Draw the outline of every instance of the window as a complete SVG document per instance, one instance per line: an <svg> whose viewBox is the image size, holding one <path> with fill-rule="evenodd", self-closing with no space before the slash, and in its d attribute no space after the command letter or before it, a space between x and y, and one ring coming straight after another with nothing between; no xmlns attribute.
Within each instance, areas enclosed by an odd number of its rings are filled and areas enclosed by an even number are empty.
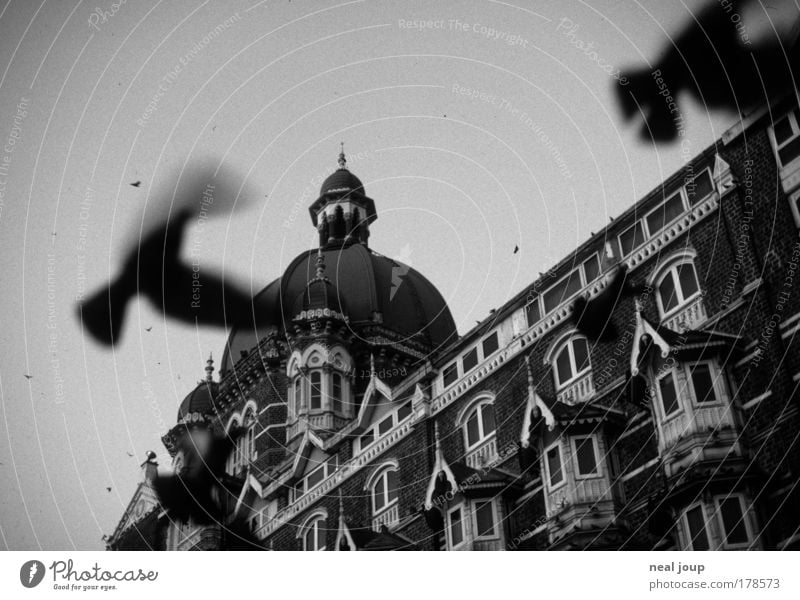
<svg viewBox="0 0 800 600"><path fill-rule="evenodd" d="M551 489L556 487L564 481L564 477L562 467L560 448L558 443L546 452L547 477L550 484Z"/></svg>
<svg viewBox="0 0 800 600"><path fill-rule="evenodd" d="M649 213L645 218L650 236L653 236L665 226L673 221L681 215L685 210L681 193L679 190L658 207Z"/></svg>
<svg viewBox="0 0 800 600"><path fill-rule="evenodd" d="M494 434L496 428L494 410L491 402L485 402L480 404L470 413L466 420L465 427L466 449L470 449L478 445Z"/></svg>
<svg viewBox="0 0 800 600"><path fill-rule="evenodd" d="M338 466L338 455L334 455L321 464L296 483L294 487L294 497L295 501L319 484L327 477L333 474L336 470Z"/></svg>
<svg viewBox="0 0 800 600"><path fill-rule="evenodd" d="M370 429L361 436L359 438L359 447L362 452L368 445L369 445L373 442L375 438L373 429Z"/></svg>
<svg viewBox="0 0 800 600"><path fill-rule="evenodd" d="M443 371L443 385L446 387L450 385L455 382L458 378L458 366L456 362L454 362L446 367Z"/></svg>
<svg viewBox="0 0 800 600"><path fill-rule="evenodd" d="M326 533L325 522L325 518L320 516L313 519L307 526L304 532L303 539L303 549L306 551L322 551L326 550L326 544L325 537Z"/></svg>
<svg viewBox="0 0 800 600"><path fill-rule="evenodd" d="M581 436L573 438L573 444L575 456L576 472L578 476L582 477L595 476L599 474L597 458L599 453L596 448L596 442L594 436Z"/></svg>
<svg viewBox="0 0 800 600"><path fill-rule="evenodd" d="M745 545L749 544L750 538L747 525L743 500L740 496L736 495L717 498L717 510L722 527L722 531L724 542L727 546Z"/></svg>
<svg viewBox="0 0 800 600"><path fill-rule="evenodd" d="M497 332L493 332L490 336L485 339L482 344L483 354L483 358L485 359L494 353L499 347L498 336Z"/></svg>
<svg viewBox="0 0 800 600"><path fill-rule="evenodd" d="M699 286L693 263L685 262L670 267L662 278L658 286L658 296L661 312L663 317L675 311L686 304L699 293Z"/></svg>
<svg viewBox="0 0 800 600"><path fill-rule="evenodd" d="M795 109L776 122L773 128L773 132L775 143L775 147L780 165L784 167L800 156L800 120L798 117L798 111Z"/></svg>
<svg viewBox="0 0 800 600"><path fill-rule="evenodd" d="M321 383L321 375L319 371L312 371L310 378L310 410L321 409L321 400L322 396Z"/></svg>
<svg viewBox="0 0 800 600"><path fill-rule="evenodd" d="M249 408L244 420L244 424L243 429L234 442L232 450L226 462L226 472L232 475L236 474L243 470L255 457L255 416ZM234 421L234 427L238 427L238 422Z"/></svg>
<svg viewBox="0 0 800 600"><path fill-rule="evenodd" d="M541 313L539 305L539 299L538 297L529 303L525 306L525 310L527 321L528 327L532 326L536 323L541 319Z"/></svg>
<svg viewBox="0 0 800 600"><path fill-rule="evenodd" d="M412 411L412 402L407 402L399 408L397 414L397 418L398 422L402 421L406 418L411 415Z"/></svg>
<svg viewBox="0 0 800 600"><path fill-rule="evenodd" d="M600 264L598 255L595 253L588 259L584 261L583 266L584 278L587 285L592 282L600 276Z"/></svg>
<svg viewBox="0 0 800 600"><path fill-rule="evenodd" d="M712 179L708 170L704 170L685 186L690 205L696 204L702 200L714 190Z"/></svg>
<svg viewBox="0 0 800 600"><path fill-rule="evenodd" d="M385 509L397 501L398 497L398 479L397 470L390 468L382 472L378 477L372 487L373 511L373 515Z"/></svg>
<svg viewBox="0 0 800 600"><path fill-rule="evenodd" d="M342 376L338 373L334 373L332 376L332 388L333 408L334 412L342 412Z"/></svg>
<svg viewBox="0 0 800 600"><path fill-rule="evenodd" d="M383 435L392 429L394 422L394 415L390 415L381 421L378 425L378 436Z"/></svg>
<svg viewBox="0 0 800 600"><path fill-rule="evenodd" d="M477 366L478 362L478 349L479 348L475 347L465 354L462 359L462 368L464 373L466 373L476 366Z"/></svg>
<svg viewBox="0 0 800 600"><path fill-rule="evenodd" d="M325 477L325 465L321 465L312 471L306 478L306 488L308 491L323 481Z"/></svg>
<svg viewBox="0 0 800 600"><path fill-rule="evenodd" d="M661 401L662 414L664 419L668 418L680 409L674 372L671 370L659 378L658 383L659 394Z"/></svg>
<svg viewBox="0 0 800 600"><path fill-rule="evenodd" d="M474 510L476 539L491 538L497 537L496 523L494 501L476 501Z"/></svg>
<svg viewBox="0 0 800 600"><path fill-rule="evenodd" d="M645 235L640 221L637 222L626 230L619 236L619 244L622 256L626 256L645 241Z"/></svg>
<svg viewBox="0 0 800 600"><path fill-rule="evenodd" d="M699 504L687 510L685 514L685 524L687 528L687 535L690 549L698 551L710 550L710 546L704 513L703 505Z"/></svg>
<svg viewBox="0 0 800 600"><path fill-rule="evenodd" d="M590 369L590 365L588 345L586 338L580 337L576 337L569 340L558 353L555 360L555 370L557 387L560 388L571 382Z"/></svg>
<svg viewBox="0 0 800 600"><path fill-rule="evenodd" d="M301 411L302 407L302 375L298 375L294 383L294 391L295 411L295 415L299 415Z"/></svg>
<svg viewBox="0 0 800 600"><path fill-rule="evenodd" d="M693 388L695 401L699 404L716 402L718 399L716 392L710 364L706 363L699 363L690 368L690 378Z"/></svg>
<svg viewBox="0 0 800 600"><path fill-rule="evenodd" d="M579 292L582 287L579 269L574 269L572 272L542 294L544 304L545 314L553 310L563 302L567 300Z"/></svg>
<svg viewBox="0 0 800 600"><path fill-rule="evenodd" d="M464 529L462 508L460 506L450 510L448 514L448 519L451 548L455 548L464 542Z"/></svg>

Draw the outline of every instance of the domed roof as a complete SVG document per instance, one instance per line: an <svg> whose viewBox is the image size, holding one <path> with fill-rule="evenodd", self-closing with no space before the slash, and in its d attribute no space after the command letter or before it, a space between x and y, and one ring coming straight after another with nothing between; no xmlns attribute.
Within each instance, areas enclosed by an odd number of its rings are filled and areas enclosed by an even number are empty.
<svg viewBox="0 0 800 600"><path fill-rule="evenodd" d="M362 244L356 243L341 247L326 247L322 251L330 286L325 286L325 301L331 304L328 308L341 312L349 318L349 327L357 332L362 327L380 322L381 326L403 336L424 342L434 350L455 339L457 335L455 324L446 302L434 285L415 269L372 251ZM221 365L221 371L226 371L245 354L249 352L273 328L284 329L294 318L315 272L318 250L310 250L300 254L289 265L281 277L271 283L254 298L254 310L257 327L234 328L227 343Z"/></svg>
<svg viewBox="0 0 800 600"><path fill-rule="evenodd" d="M351 172L346 168L339 168L324 180L320 190L320 196L330 193L357 192L361 194L365 194L364 186L360 180Z"/></svg>
<svg viewBox="0 0 800 600"><path fill-rule="evenodd" d="M194 390L187 395L181 403L178 412L177 419L177 423L198 421L200 417L213 413L214 409L216 396L218 391L218 384L213 381L201 381Z"/></svg>

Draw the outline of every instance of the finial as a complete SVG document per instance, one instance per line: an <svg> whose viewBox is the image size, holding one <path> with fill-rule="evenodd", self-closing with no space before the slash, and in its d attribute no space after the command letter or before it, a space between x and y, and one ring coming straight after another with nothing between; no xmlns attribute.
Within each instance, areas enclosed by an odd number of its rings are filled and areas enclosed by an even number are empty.
<svg viewBox="0 0 800 600"><path fill-rule="evenodd" d="M346 169L346 159L344 151L344 143L340 141L340 153L338 159L339 168L342 169Z"/></svg>
<svg viewBox="0 0 800 600"><path fill-rule="evenodd" d="M316 265L316 279L324 279L325 265L323 252L321 246L318 250Z"/></svg>
<svg viewBox="0 0 800 600"><path fill-rule="evenodd" d="M339 490L339 513L340 519L344 519L344 511L343 494L341 488Z"/></svg>
<svg viewBox="0 0 800 600"><path fill-rule="evenodd" d="M370 372L371 378L375 377L376 370L375 368L375 364L374 353L370 353Z"/></svg>
<svg viewBox="0 0 800 600"><path fill-rule="evenodd" d="M213 360L212 353L210 353L206 365L205 369L206 373L206 382L212 382L213 380L212 374L214 369L213 365L214 361Z"/></svg>
<svg viewBox="0 0 800 600"><path fill-rule="evenodd" d="M437 452L440 450L440 441L439 426L438 421L434 421L434 429L435 445Z"/></svg>
<svg viewBox="0 0 800 600"><path fill-rule="evenodd" d="M637 315L641 313L642 309L642 306L639 298L635 296L634 300L635 308Z"/></svg>
<svg viewBox="0 0 800 600"><path fill-rule="evenodd" d="M525 355L525 359L527 374L527 378L529 387L533 390L534 385L534 381L533 374L530 362L530 357Z"/></svg>

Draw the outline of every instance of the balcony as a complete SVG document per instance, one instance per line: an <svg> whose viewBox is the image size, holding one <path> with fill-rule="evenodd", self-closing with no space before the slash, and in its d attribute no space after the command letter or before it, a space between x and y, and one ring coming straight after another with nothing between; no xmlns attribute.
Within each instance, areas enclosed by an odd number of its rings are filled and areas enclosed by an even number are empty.
<svg viewBox="0 0 800 600"><path fill-rule="evenodd" d="M383 525L390 529L399 522L399 503L395 501L395 502L378 514L373 517L372 522L372 527L373 531L380 531Z"/></svg>
<svg viewBox="0 0 800 600"><path fill-rule="evenodd" d="M681 333L691 329L697 329L707 318L707 314L704 305L702 295L699 295L674 314L663 320L663 325L672 330Z"/></svg>
<svg viewBox="0 0 800 600"><path fill-rule="evenodd" d="M590 370L557 393L557 400L571 405L588 400L595 392L592 377L592 371Z"/></svg>
<svg viewBox="0 0 800 600"><path fill-rule="evenodd" d="M468 466L475 469L479 469L493 462L498 457L497 442L496 437L493 433L490 438L486 440L474 449L467 452L466 457L466 462Z"/></svg>

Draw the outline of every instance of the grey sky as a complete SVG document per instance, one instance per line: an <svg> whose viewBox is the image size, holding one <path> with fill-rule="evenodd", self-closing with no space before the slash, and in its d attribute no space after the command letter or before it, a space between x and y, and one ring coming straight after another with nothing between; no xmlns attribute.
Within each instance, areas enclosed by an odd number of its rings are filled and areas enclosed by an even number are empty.
<svg viewBox="0 0 800 600"><path fill-rule="evenodd" d="M4 258L0 374L0 549L101 549L101 534L112 532L137 483L144 452L152 448L167 463L160 437L173 423L178 404L201 376L209 350L219 359L226 335L222 330L200 330L162 318L146 301L133 304L120 347L108 351L83 338L74 314L75 297L95 290L116 270L123 244L137 234L146 199L155 200L185 162L214 156L243 176L245 209L209 222L202 238L201 259L258 290L278 275L294 256L317 242L307 211L323 178L334 169L341 139L350 164L376 202L379 218L372 228L371 248L404 259L432 280L447 298L461 333L536 277L716 138L734 121L731 115L708 113L690 99L685 99L688 151L678 143L655 148L636 139L638 125L622 124L612 96L614 81L597 62L625 69L650 59L701 3L662 2L397 2L368 0L345 2L126 2L112 15L112 2L45 2L11 1L0 6L0 137L4 146L13 134L7 180L0 208L0 249ZM406 25L412 20L443 21L439 28L420 30ZM577 42L592 43L596 57L578 49ZM579 27L569 37L562 18Z"/></svg>

